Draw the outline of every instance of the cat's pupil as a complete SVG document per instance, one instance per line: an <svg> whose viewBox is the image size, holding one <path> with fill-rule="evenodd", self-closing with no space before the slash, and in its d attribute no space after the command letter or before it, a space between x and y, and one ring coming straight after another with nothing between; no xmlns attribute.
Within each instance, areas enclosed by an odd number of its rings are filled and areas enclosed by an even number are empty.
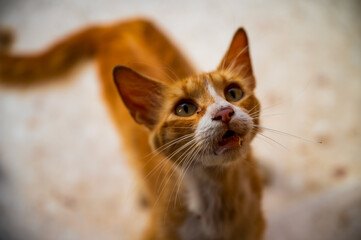
<svg viewBox="0 0 361 240"><path fill-rule="evenodd" d="M188 108L187 104L185 104L184 103L183 108L186 113L188 113Z"/></svg>
<svg viewBox="0 0 361 240"><path fill-rule="evenodd" d="M231 90L230 93L233 98L236 98L236 94L234 90Z"/></svg>

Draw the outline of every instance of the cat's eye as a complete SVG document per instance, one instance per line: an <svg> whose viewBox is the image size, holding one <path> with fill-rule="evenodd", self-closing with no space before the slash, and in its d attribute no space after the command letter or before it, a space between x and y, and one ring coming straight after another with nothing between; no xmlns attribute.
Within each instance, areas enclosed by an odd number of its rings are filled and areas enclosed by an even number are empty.
<svg viewBox="0 0 361 240"><path fill-rule="evenodd" d="M191 116L192 115L196 112L197 108L193 103L189 102L181 102L176 106L174 111L176 115L183 117Z"/></svg>
<svg viewBox="0 0 361 240"><path fill-rule="evenodd" d="M227 101L234 102L238 101L243 97L243 93L241 89L236 85L234 85L227 88L226 87L225 93L225 97Z"/></svg>

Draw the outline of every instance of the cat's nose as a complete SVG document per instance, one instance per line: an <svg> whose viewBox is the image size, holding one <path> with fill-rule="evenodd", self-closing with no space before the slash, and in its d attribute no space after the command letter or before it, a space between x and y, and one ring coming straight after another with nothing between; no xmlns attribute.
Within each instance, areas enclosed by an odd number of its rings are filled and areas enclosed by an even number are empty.
<svg viewBox="0 0 361 240"><path fill-rule="evenodd" d="M230 107L227 107L222 109L217 112L212 120L217 121L221 121L225 123L228 123L231 119L234 114L234 110Z"/></svg>

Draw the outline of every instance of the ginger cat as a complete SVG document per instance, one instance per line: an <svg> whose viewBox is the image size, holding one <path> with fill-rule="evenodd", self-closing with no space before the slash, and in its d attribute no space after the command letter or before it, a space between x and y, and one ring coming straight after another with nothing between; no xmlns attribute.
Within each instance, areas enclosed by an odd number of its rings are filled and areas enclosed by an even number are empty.
<svg viewBox="0 0 361 240"><path fill-rule="evenodd" d="M128 159L142 176L143 192L150 209L150 218L143 239L232 240L262 239L265 224L261 209L262 188L250 147L251 142L258 130L257 126L259 117L260 105L254 94L255 80L252 70L246 33L242 28L236 32L226 53L218 68L214 72L197 74L194 69L168 39L151 23L145 20L133 20L110 26L89 28L65 39L39 55L14 56L5 52L0 53L0 84L14 87L18 86L39 84L48 77L62 74L77 62L84 58L95 58L98 64L101 84L106 102L119 134L126 146ZM164 69L170 69L173 79L164 73Z"/></svg>

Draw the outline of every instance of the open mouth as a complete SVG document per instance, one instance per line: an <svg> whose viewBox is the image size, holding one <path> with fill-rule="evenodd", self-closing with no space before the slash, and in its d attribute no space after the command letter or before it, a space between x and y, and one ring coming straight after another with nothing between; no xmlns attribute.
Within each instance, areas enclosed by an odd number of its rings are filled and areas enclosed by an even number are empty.
<svg viewBox="0 0 361 240"><path fill-rule="evenodd" d="M218 147L216 148L215 153L217 155L221 154L225 151L232 148L240 146L242 144L240 136L238 134L231 130L227 130L222 137L222 138L218 143Z"/></svg>
<svg viewBox="0 0 361 240"><path fill-rule="evenodd" d="M222 136L222 140L227 139L231 137L235 136L236 133L235 132L231 130L227 130L225 134Z"/></svg>

